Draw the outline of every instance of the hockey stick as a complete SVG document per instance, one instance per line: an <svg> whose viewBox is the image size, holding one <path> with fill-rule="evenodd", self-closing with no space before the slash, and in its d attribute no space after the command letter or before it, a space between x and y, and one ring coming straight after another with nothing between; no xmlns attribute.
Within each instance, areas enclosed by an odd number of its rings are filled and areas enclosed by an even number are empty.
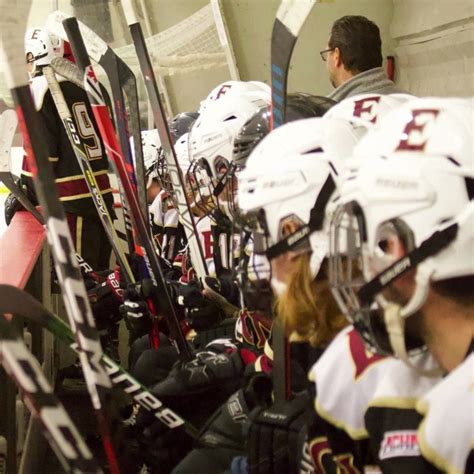
<svg viewBox="0 0 474 474"><path fill-rule="evenodd" d="M43 72L57 110L62 121L72 147L87 184L100 219L114 251L127 283L134 283L135 279L126 256L122 248L111 217L108 209L104 201L90 164L88 160L85 148L80 136L77 132L72 116L52 67L44 67Z"/></svg>
<svg viewBox="0 0 474 474"><path fill-rule="evenodd" d="M0 313L10 313L20 316L36 323L51 333L62 342L70 346L72 350L77 352L77 348L74 342L74 336L71 330L64 321L44 307L41 303L28 293L13 286L0 284ZM163 423L170 429L181 427L192 437L197 438L198 430L191 423L187 422L170 409L163 406L162 402L158 399L111 358L103 353L102 361L114 385L133 397L134 401L151 413L157 419Z"/></svg>
<svg viewBox="0 0 474 474"><path fill-rule="evenodd" d="M43 125L33 103L29 87L24 60L23 45L14 39L24 32L32 0L18 0L13 4L8 0L0 0L2 14L0 18L0 31L2 35L3 66L7 85L14 100L27 156L32 174L37 196L41 205L47 225L47 234L54 259L56 272L71 325L76 335L76 341L80 350L80 359L91 400L97 417L98 425L111 472L119 473L117 459L112 446L102 407L107 391L111 386L110 379L101 363L102 349L85 288L77 261L74 257L74 249L64 210L60 202L48 153L43 137Z"/></svg>
<svg viewBox="0 0 474 474"><path fill-rule="evenodd" d="M134 166L130 155L129 130L134 139L135 162L136 178L130 174L131 180L137 187L138 197L144 216L148 216L148 206L146 194L145 168L141 140L137 85L135 75L129 67L113 50L105 41L83 23L79 21L79 27L85 43L89 56L103 68L110 82L114 109L116 117L119 140L123 153L129 165ZM48 16L47 25L58 35L67 41L67 37L62 26L62 21L71 16L59 11L55 11ZM126 106L123 92L127 98L130 115L127 125Z"/></svg>
<svg viewBox="0 0 474 474"><path fill-rule="evenodd" d="M65 471L78 474L86 472L97 473L102 472L64 407L54 393L37 360L29 351L21 338L12 325L0 314L0 360L5 370L15 382L33 417L38 420L43 433L62 465Z"/></svg>
<svg viewBox="0 0 474 474"><path fill-rule="evenodd" d="M271 129L276 128L285 122L288 77L289 73L289 67L293 51L300 31L315 4L320 0L282 0L277 12L272 31L271 46L271 77L272 99ZM274 368L272 372L275 405L280 406L291 397L291 360L290 347L286 335L286 330L278 318L272 325L272 342L274 353Z"/></svg>
<svg viewBox="0 0 474 474"><path fill-rule="evenodd" d="M181 358L187 360L191 359L191 352L183 333L169 294L164 276L157 257L155 248L147 231L145 220L128 176L125 165L107 108L104 103L102 95L80 33L76 18L69 18L64 21L63 25L67 34L75 57L80 68L85 70L85 86L91 102L92 108L102 136L110 161L114 163L119 175L128 203L136 234L137 243L140 247L153 283L163 298L158 299L155 292L152 296L156 311L166 316L172 338L173 338Z"/></svg>
<svg viewBox="0 0 474 474"><path fill-rule="evenodd" d="M191 251L191 258L195 272L202 282L208 274L207 265L194 218L187 198L184 177L178 162L172 142L167 121L158 91L157 84L140 23L136 17L131 0L123 0L122 4L139 62L156 125L166 160L168 173L173 186L173 199L186 235Z"/></svg>
<svg viewBox="0 0 474 474"><path fill-rule="evenodd" d="M287 84L290 60L300 31L315 4L320 0L282 0L277 12L276 18L272 29L271 46L271 73L272 105L271 128L276 128L280 126L284 123L286 108Z"/></svg>
<svg viewBox="0 0 474 474"><path fill-rule="evenodd" d="M52 67L61 75L83 89L85 89L84 84L84 79L83 74L77 65L62 58L54 58L51 63ZM154 320L154 316L152 314L152 325L151 342L154 348L157 348L158 336L158 330L156 326L157 322ZM119 185L121 189L122 201L125 205L124 208L128 205L123 190L123 186L119 179ZM152 313L154 312L154 306L151 300L147 303ZM133 274L132 277L129 281L129 283L135 281ZM134 252L136 250L133 243ZM146 273L146 277L149 277L148 273Z"/></svg>

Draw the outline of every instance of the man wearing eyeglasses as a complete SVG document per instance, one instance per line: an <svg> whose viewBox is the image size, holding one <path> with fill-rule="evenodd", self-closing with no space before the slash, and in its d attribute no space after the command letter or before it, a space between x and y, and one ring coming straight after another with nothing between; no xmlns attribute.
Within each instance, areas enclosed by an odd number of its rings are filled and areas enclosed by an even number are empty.
<svg viewBox="0 0 474 474"><path fill-rule="evenodd" d="M330 81L335 90L328 96L337 101L357 94L368 93L389 94L402 92L392 81L388 79L385 71L382 67L382 57L380 32L377 25L363 16L344 16L333 23L327 46L319 55L326 64Z"/></svg>

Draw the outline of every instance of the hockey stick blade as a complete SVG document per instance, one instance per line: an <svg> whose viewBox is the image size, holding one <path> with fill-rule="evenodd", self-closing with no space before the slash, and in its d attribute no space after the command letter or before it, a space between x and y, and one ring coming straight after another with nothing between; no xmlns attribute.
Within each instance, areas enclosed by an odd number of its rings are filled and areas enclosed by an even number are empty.
<svg viewBox="0 0 474 474"><path fill-rule="evenodd" d="M40 224L44 225L44 219L28 198L26 194L16 185L12 176L10 172L0 172L0 179L11 193L15 196L22 206L33 215L33 216Z"/></svg>
<svg viewBox="0 0 474 474"><path fill-rule="evenodd" d="M27 406L35 419L39 421L43 433L65 470L77 474L86 472L97 473L102 472L96 462L94 458L62 404L54 393L52 388L42 371L39 363L26 347L23 341L12 325L0 314L0 360L6 371L18 387Z"/></svg>
<svg viewBox="0 0 474 474"><path fill-rule="evenodd" d="M272 99L272 128L276 128L284 123L286 110L286 105L287 85L290 61L299 33L317 0L282 0L277 12L276 18L273 26L271 42L271 77Z"/></svg>
<svg viewBox="0 0 474 474"><path fill-rule="evenodd" d="M0 313L10 313L27 319L36 323L53 334L57 338L77 352L77 348L74 342L74 336L71 330L64 321L47 309L41 303L28 293L13 286L0 284ZM102 361L114 385L133 397L135 402L154 415L154 417L163 423L170 429L181 427L193 438L197 438L198 430L192 425L170 409L163 406L162 402L158 399L111 358L104 353Z"/></svg>

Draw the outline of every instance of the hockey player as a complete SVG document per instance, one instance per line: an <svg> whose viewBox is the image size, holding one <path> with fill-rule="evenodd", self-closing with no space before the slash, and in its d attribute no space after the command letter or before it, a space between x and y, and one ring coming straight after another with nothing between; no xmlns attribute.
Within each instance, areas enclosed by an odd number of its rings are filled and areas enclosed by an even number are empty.
<svg viewBox="0 0 474 474"><path fill-rule="evenodd" d="M342 331L327 349L311 371L311 377L316 385L316 418L310 430L309 449L317 472L324 472L334 463L341 469L354 469L363 470L365 465L373 464L370 454L368 435L364 422L364 414L371 395L375 391L378 381L385 373L390 362L377 355L366 351L361 339L354 328L350 327ZM344 133L354 133L354 140L349 148L341 149L344 145L339 137L333 136L341 156L350 157L354 144L384 116L412 97L404 95L383 96L378 94L364 94L344 100L330 110L326 115L325 119L346 121L348 127ZM340 176L344 174L345 161L332 160ZM347 392L351 393L351 404L347 403ZM335 382L334 375L336 371L339 375Z"/></svg>
<svg viewBox="0 0 474 474"><path fill-rule="evenodd" d="M59 194L67 215L68 222L77 252L97 271L109 268L111 246L99 219L85 180L55 106L45 78L42 74L42 68L50 63L55 56L63 56L64 50L63 41L43 28L32 28L25 34L25 50L31 81L31 89L37 109L41 116L48 134L45 140L49 148L49 159L53 164ZM87 155L105 202L112 216L114 216L113 199L108 174L108 163L103 144L90 107L86 92L74 84L59 77L60 86L74 118L76 128L85 144ZM24 158L21 179L23 184L34 197L34 191L28 162Z"/></svg>
<svg viewBox="0 0 474 474"><path fill-rule="evenodd" d="M366 416L367 425L383 472L472 472L474 467L472 420L466 414L472 409L474 310L472 291L474 268L471 256L473 236L473 167L472 100L446 99L419 99L411 102L386 117L358 148L349 173L343 183L337 208L331 221L331 253L334 287L341 307L369 346L381 353L398 357L393 361L394 367L380 383ZM429 381L437 373L428 365L426 349L432 355L443 377ZM342 263L348 256L358 264L341 273ZM341 253L336 243L342 240L348 243L346 251ZM395 374L402 374L395 384L387 378Z"/></svg>

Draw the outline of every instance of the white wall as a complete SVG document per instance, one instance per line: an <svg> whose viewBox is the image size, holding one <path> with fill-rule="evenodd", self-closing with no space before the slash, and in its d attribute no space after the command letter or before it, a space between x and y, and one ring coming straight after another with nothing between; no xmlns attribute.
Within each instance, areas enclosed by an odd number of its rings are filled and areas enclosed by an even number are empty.
<svg viewBox="0 0 474 474"><path fill-rule="evenodd" d="M474 0L394 0L394 6L391 32L394 39L398 70L396 78L399 85L412 93L422 96L430 95L449 96L474 96Z"/></svg>

